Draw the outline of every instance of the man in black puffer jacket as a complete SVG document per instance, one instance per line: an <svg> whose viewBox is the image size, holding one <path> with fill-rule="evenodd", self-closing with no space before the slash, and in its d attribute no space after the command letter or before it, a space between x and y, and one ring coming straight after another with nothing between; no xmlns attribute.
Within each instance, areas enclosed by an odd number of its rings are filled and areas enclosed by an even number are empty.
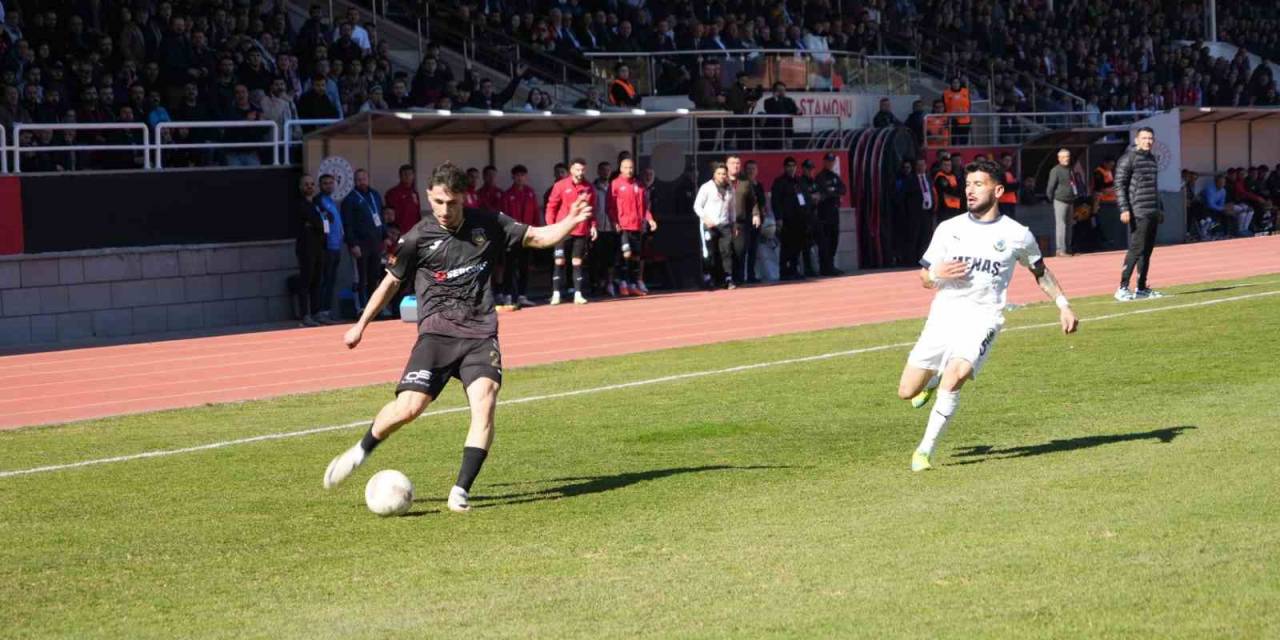
<svg viewBox="0 0 1280 640"><path fill-rule="evenodd" d="M1159 168L1157 158L1150 152L1154 141L1154 131L1148 127L1141 127L1135 136L1134 145L1117 162L1115 173L1115 190L1118 208L1121 212L1121 222L1129 226L1130 234L1129 246L1121 276L1121 283L1115 294L1115 299L1119 301L1160 297L1159 293L1148 289L1147 277L1158 226L1163 219L1157 186L1157 180ZM1129 290L1129 282L1135 265L1138 271L1137 290Z"/></svg>

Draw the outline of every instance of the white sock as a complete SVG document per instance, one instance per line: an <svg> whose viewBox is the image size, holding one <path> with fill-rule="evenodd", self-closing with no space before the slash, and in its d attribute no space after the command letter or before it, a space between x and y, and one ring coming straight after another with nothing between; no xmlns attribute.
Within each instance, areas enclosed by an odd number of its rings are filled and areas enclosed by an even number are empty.
<svg viewBox="0 0 1280 640"><path fill-rule="evenodd" d="M931 454L937 441L945 432L949 422L958 407L958 392L952 391L938 391L934 404L929 416L925 434L916 451L927 454Z"/></svg>

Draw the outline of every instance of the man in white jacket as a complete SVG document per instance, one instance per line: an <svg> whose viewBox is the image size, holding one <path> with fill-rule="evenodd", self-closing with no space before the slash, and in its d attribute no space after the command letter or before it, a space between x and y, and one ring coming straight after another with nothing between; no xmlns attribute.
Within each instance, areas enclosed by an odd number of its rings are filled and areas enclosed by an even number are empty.
<svg viewBox="0 0 1280 640"><path fill-rule="evenodd" d="M703 253L705 259L704 282L712 289L718 281L727 289L737 288L731 276L735 257L733 240L738 232L735 226L735 213L733 209L733 195L726 166L717 162L713 167L713 176L711 180L703 184L695 197L694 210L702 225Z"/></svg>

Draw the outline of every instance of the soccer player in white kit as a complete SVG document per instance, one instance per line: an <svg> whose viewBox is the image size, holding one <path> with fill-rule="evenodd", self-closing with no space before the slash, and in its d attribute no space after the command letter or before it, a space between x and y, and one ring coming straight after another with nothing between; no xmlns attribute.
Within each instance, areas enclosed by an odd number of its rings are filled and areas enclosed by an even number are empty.
<svg viewBox="0 0 1280 640"><path fill-rule="evenodd" d="M1015 263L1020 262L1031 270L1041 288L1060 308L1060 323L1064 334L1074 333L1079 323L1055 277L1046 266L1030 229L999 213L998 202L1003 190L1003 169L993 161L979 160L967 165L965 191L969 213L942 222L934 232L929 246L922 259L920 275L924 287L937 289L926 324L908 359L901 377L898 393L902 399L910 399L915 408L923 407L937 390L924 437L911 458L912 471L930 470L933 448L957 410L959 392L967 380L977 377L1004 323L1003 310Z"/></svg>

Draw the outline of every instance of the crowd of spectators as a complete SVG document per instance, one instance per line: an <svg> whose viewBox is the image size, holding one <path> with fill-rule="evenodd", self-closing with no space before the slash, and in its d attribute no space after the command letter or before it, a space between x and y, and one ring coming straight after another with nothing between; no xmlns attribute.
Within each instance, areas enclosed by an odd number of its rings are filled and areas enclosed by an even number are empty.
<svg viewBox="0 0 1280 640"><path fill-rule="evenodd" d="M165 121L270 120L282 126L286 118L336 117L406 99L409 74L393 71L387 46L354 9L342 16L336 28L329 23L327 10L312 6L309 19L299 26L292 23L282 0L219 0L49 3L36 0L4 0L0 34L0 123L12 137L14 123L144 123L151 127ZM68 170L78 168L126 168L142 165L140 152L24 153L24 170ZM23 147L127 143L137 132L96 131L24 134ZM189 129L163 130L167 142L253 142L270 139L263 129ZM242 147L217 156L204 150L174 151L164 164L257 163L261 151ZM306 93L320 87L324 99L307 98Z"/></svg>
<svg viewBox="0 0 1280 640"><path fill-rule="evenodd" d="M1160 109L1178 106L1280 106L1270 65L1249 63L1248 50L1272 60L1277 56L1277 7L1245 3L1219 5L1218 38L1243 47L1233 59L1215 58L1199 39L1205 28L1203 3L1194 1L1064 0L1052 4L1039 0L466 0L432 8L432 21L452 27L474 25L480 40L497 33L530 49L583 65L585 53L709 50L731 53L761 48L915 54L949 82L958 76L976 100L989 99L995 111ZM233 120L269 120L281 125L289 118L337 118L366 109L424 107L547 110L562 107L591 108L620 103L614 94L638 101L632 78L569 104L559 104L545 85L517 94L520 82L531 75L522 63L505 87L450 66L433 43L416 70L394 70L387 45L354 8L330 21L327 9L314 4L304 24L294 25L282 0L216 0L48 3L37 0L0 0L0 123L13 138L13 123L89 123ZM653 73L659 93L697 96L709 54L657 56ZM140 166L141 153L105 152L24 153L26 170ZM23 135L23 147L132 143L138 131L39 132ZM260 129L183 129L165 129L165 142L255 142L268 135ZM205 150L173 151L164 164L256 163L267 151L242 148L216 154ZM732 94L733 78L720 77L716 92Z"/></svg>
<svg viewBox="0 0 1280 640"><path fill-rule="evenodd" d="M500 33L536 51L585 65L583 54L597 52L720 50L727 52L764 48L817 51L838 50L870 54L897 53L919 56L948 81L958 75L997 111L1066 110L1145 110L1181 106L1278 106L1274 79L1266 65L1251 65L1245 52L1231 59L1214 58L1200 41L1205 31L1204 3L1195 1L1065 0L1053 4L1042 0L753 0L602 2L587 0L484 0L459 4L449 18ZM1271 60L1277 59L1277 8L1253 3L1219 4L1219 38ZM659 94L684 94L698 77L698 56L657 57L654 73Z"/></svg>
<svg viewBox="0 0 1280 640"><path fill-rule="evenodd" d="M1275 231L1277 222L1276 213L1280 206L1280 163L1273 170L1265 165L1250 167L1234 167L1205 181L1195 172L1183 170L1184 189L1188 204L1188 235L1190 239L1209 240L1230 237L1246 237Z"/></svg>

